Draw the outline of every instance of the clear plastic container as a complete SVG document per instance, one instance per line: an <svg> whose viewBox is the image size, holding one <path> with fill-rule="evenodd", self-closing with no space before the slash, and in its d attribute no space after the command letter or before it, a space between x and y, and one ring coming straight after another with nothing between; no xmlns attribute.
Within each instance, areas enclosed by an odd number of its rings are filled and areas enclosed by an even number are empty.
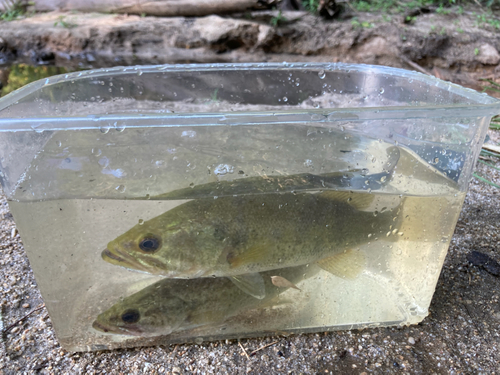
<svg viewBox="0 0 500 375"><path fill-rule="evenodd" d="M111 68L57 76L30 84L0 100L0 178L61 346L76 351L256 336L287 332L306 332L419 323L426 315L490 118L500 112L500 102L486 95L418 73L378 66L339 64L224 64Z"/></svg>

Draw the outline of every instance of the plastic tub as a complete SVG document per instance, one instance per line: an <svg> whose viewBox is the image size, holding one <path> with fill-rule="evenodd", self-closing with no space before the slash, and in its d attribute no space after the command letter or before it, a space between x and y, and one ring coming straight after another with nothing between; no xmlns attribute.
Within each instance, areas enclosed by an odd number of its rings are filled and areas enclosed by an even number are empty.
<svg viewBox="0 0 500 375"><path fill-rule="evenodd" d="M113 68L62 75L32 83L0 100L0 179L61 346L76 351L256 336L287 332L306 332L419 323L426 315L490 118L500 112L499 100L419 73L378 66L338 64L238 64L234 65L192 65Z"/></svg>

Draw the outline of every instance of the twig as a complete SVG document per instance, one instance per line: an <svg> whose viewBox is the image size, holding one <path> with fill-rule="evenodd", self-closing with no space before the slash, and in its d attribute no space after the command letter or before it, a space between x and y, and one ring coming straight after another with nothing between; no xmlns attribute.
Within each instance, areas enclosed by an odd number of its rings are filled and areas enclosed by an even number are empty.
<svg viewBox="0 0 500 375"><path fill-rule="evenodd" d="M487 344L489 344L489 340L486 338L484 333L476 323L475 317L473 315L469 309L468 305L466 303L462 303L463 307L464 306L466 311L469 316L471 321L479 335Z"/></svg>
<svg viewBox="0 0 500 375"><path fill-rule="evenodd" d="M404 56L400 56L401 60L413 68L420 72L428 75L433 76L433 74L422 67L416 63L412 61Z"/></svg>
<svg viewBox="0 0 500 375"><path fill-rule="evenodd" d="M28 313L24 316L16 321L12 324L10 325L2 331L3 334L6 333L14 327L20 322L22 321L31 315L35 312L40 310L45 307L45 304L42 304L42 305Z"/></svg>
<svg viewBox="0 0 500 375"><path fill-rule="evenodd" d="M269 344L263 346L251 352L250 355L251 356L258 352L258 351L262 350L279 342L280 341L277 341L273 342Z"/></svg>
<svg viewBox="0 0 500 375"><path fill-rule="evenodd" d="M480 2L478 0L474 0L474 1L480 8L484 9Z"/></svg>
<svg viewBox="0 0 500 375"><path fill-rule="evenodd" d="M247 358L249 361L250 359L250 358L245 349L242 345L241 342L238 341L238 343L243 352Z"/></svg>

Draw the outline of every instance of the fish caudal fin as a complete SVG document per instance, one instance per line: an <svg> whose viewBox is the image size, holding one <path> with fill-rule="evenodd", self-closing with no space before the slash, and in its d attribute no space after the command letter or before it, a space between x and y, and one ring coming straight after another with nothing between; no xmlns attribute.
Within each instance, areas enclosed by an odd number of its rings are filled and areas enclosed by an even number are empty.
<svg viewBox="0 0 500 375"><path fill-rule="evenodd" d="M365 256L359 251L351 250L328 257L317 262L318 266L336 276L341 278L354 279L360 274L365 267L366 263Z"/></svg>
<svg viewBox="0 0 500 375"><path fill-rule="evenodd" d="M262 299L266 296L265 290L265 286L263 277L258 273L250 273L246 274L229 277L229 278L239 289L252 296L258 299Z"/></svg>
<svg viewBox="0 0 500 375"><path fill-rule="evenodd" d="M347 203L354 208L358 210L362 210L367 209L371 205L375 198L374 194L365 193L367 194L362 194L358 193L354 194L349 191L325 191L319 194L323 198L334 200L343 201Z"/></svg>

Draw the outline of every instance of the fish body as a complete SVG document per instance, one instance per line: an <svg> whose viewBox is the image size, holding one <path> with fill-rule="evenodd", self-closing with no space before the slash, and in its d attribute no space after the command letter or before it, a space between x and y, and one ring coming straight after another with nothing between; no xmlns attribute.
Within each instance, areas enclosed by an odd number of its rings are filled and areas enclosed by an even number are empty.
<svg viewBox="0 0 500 375"><path fill-rule="evenodd" d="M325 189L375 190L380 189L388 183L392 173L401 156L401 152L398 147L392 146L387 149L387 159L383 171L366 175L366 170L360 169L355 169L322 174L305 173L289 175L269 175L240 178L218 181L185 188L178 189L148 198L152 200L195 199L210 197L218 197L250 195L291 192Z"/></svg>
<svg viewBox="0 0 500 375"><path fill-rule="evenodd" d="M285 193L197 199L185 203L135 227L109 243L102 255L107 262L128 268L172 278L223 277L250 274L271 270L302 265L319 261L354 248L394 229L397 207L376 215L371 211L362 211L363 206L369 206L374 196L366 193L328 191L315 194L307 193L301 194Z"/></svg>
<svg viewBox="0 0 500 375"><path fill-rule="evenodd" d="M319 271L318 267L301 266L262 273L264 281L266 296L264 300L258 300L241 290L226 278L195 279L191 280L175 279L163 279L130 296L124 298L98 316L93 324L94 328L101 332L148 337L149 336L167 335L171 333L203 326L220 323L231 317L250 309L272 305L273 299L289 288L274 286L271 277L280 277L286 279L295 284L313 276Z"/></svg>

